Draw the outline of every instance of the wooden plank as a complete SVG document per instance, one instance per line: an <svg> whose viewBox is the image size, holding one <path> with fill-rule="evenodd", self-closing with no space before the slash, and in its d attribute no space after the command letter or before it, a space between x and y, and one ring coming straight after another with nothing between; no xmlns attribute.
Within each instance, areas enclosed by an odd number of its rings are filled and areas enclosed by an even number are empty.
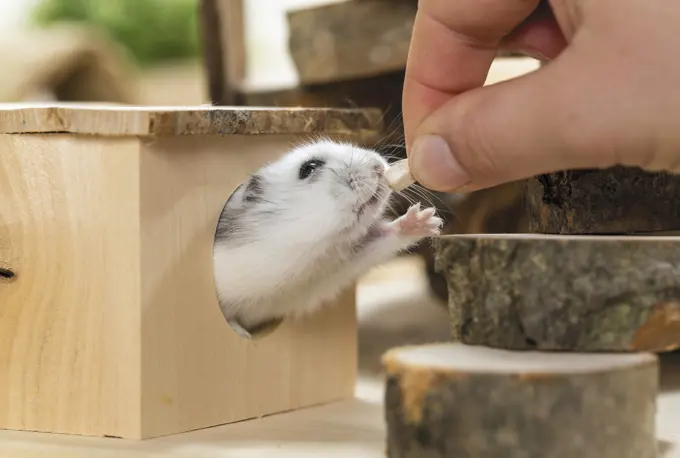
<svg viewBox="0 0 680 458"><path fill-rule="evenodd" d="M435 241L436 269L447 278L452 337L464 343L520 350L623 351L643 351L664 352L680 348L680 237L555 236L551 235L496 234L492 235L454 235L442 237Z"/></svg>
<svg viewBox="0 0 680 458"><path fill-rule="evenodd" d="M672 230L680 230L680 206L676 205L680 197L680 176L668 173L653 173L637 168L620 166L604 170L584 170L559 172L543 175L527 180L525 198L530 232L558 234L620 234Z"/></svg>
<svg viewBox="0 0 680 458"><path fill-rule="evenodd" d="M289 50L298 72L300 83L304 85L379 75L386 72L404 71L417 5L402 2L368 1L349 1L290 11L287 14L289 30Z"/></svg>
<svg viewBox="0 0 680 458"><path fill-rule="evenodd" d="M651 458L656 456L657 448L655 425L658 361L653 354L590 354L530 352L514 352L450 343L394 348L383 357L387 373L386 391L387 453L388 458L446 458L469 457L502 458L512 456L562 458L586 457L609 458Z"/></svg>
<svg viewBox="0 0 680 458"><path fill-rule="evenodd" d="M72 133L108 136L187 135L224 135L235 134L244 135L267 134L324 134L329 135L356 134L369 136L378 134L382 125L380 109L360 109L247 107L241 108L208 106L152 107L100 104L2 104L0 108L0 133Z"/></svg>

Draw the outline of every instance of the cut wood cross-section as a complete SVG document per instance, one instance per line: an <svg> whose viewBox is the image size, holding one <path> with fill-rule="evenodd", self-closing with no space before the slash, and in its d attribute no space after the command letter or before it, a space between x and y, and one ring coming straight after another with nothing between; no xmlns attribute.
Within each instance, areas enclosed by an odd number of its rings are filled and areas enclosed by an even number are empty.
<svg viewBox="0 0 680 458"><path fill-rule="evenodd" d="M452 343L444 343L392 349L382 358L387 374L385 402L385 417L387 425L387 457L392 458L496 458L519 457L563 458L656 458L655 422L658 362L654 355L642 353L606 354L516 352Z"/></svg>

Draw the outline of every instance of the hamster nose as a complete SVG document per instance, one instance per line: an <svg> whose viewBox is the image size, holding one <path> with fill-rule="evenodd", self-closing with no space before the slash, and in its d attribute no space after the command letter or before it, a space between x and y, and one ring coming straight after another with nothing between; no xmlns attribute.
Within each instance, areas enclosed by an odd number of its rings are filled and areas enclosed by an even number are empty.
<svg viewBox="0 0 680 458"><path fill-rule="evenodd" d="M382 165L378 164L375 164L372 169L377 176L382 176L384 172L384 169Z"/></svg>

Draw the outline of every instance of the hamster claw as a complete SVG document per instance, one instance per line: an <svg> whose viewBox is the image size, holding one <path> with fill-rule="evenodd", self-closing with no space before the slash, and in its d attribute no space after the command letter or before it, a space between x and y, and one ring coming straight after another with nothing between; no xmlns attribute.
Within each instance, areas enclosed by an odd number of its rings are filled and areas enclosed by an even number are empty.
<svg viewBox="0 0 680 458"><path fill-rule="evenodd" d="M416 217L417 219L417 215L421 210L420 211L421 206L420 202L417 203L409 207L405 216L412 217Z"/></svg>

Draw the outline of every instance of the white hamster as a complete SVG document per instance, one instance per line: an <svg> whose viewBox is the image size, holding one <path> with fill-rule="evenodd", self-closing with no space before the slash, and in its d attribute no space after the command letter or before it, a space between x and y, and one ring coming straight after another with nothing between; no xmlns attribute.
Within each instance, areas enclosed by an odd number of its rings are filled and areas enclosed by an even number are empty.
<svg viewBox="0 0 680 458"><path fill-rule="evenodd" d="M375 266L387 261L425 237L438 235L443 221L435 215L435 208L421 209L419 204L410 207L405 214L391 222L383 217L391 192L384 177L389 163L376 152L350 144L319 140L295 148L277 160L262 167L237 188L227 201L221 214L215 236L214 257L214 273L219 304L226 319L238 334L249 339L254 329L278 319L301 317L317 310Z"/></svg>

